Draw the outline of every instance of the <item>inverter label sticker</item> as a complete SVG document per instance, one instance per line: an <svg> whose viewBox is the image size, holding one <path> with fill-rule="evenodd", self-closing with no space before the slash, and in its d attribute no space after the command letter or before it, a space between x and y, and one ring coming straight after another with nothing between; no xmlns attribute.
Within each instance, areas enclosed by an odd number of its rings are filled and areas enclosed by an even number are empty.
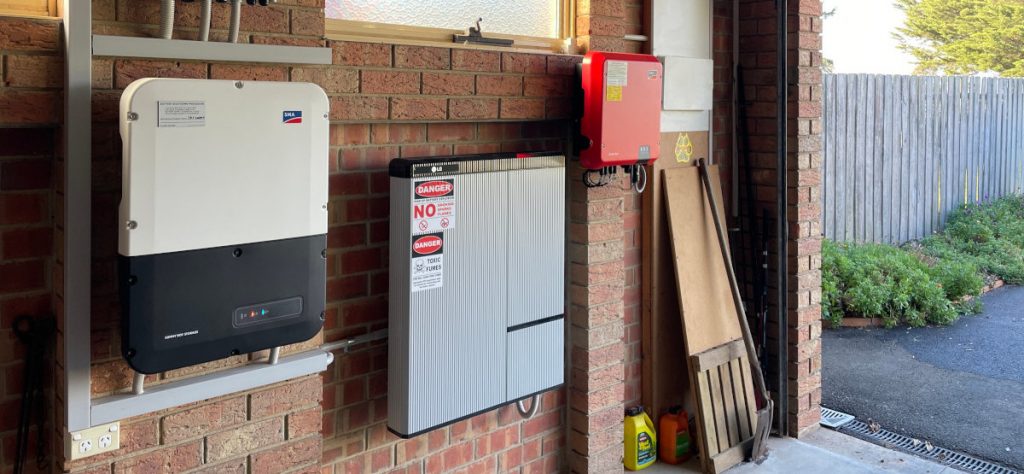
<svg viewBox="0 0 1024 474"><path fill-rule="evenodd" d="M205 127L205 101L158 101L158 127Z"/></svg>
<svg viewBox="0 0 1024 474"><path fill-rule="evenodd" d="M413 235L441 232L454 228L456 215L455 208L455 188L453 179L436 179L430 180L414 181L414 192L412 202L412 216L411 227Z"/></svg>
<svg viewBox="0 0 1024 474"><path fill-rule="evenodd" d="M443 254L444 242L442 232L412 237L411 256L411 291L415 292L440 288L443 286Z"/></svg>

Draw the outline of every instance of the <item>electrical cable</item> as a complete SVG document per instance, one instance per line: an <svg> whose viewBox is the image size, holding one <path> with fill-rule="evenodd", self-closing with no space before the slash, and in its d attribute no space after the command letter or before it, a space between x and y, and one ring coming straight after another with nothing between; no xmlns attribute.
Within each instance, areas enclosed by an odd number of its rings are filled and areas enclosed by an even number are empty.
<svg viewBox="0 0 1024 474"><path fill-rule="evenodd" d="M531 418L535 415L539 408L540 404L540 399L539 395L534 395L530 398L532 401L531 407L527 410L524 405L524 400L519 400L516 404L517 410L521 416L525 419Z"/></svg>
<svg viewBox="0 0 1024 474"><path fill-rule="evenodd" d="M46 408L43 378L45 362L55 328L55 322L52 317L37 319L24 315L16 318L12 325L13 333L27 347L23 373L23 385L20 414L17 433L14 469L14 474L21 474L25 471L24 466L27 456L33 414L35 415L36 441L36 458L37 468L45 471L46 455L44 434L46 419Z"/></svg>
<svg viewBox="0 0 1024 474"><path fill-rule="evenodd" d="M648 177L646 167L638 164L639 165L635 165L637 169L637 180L633 182L634 190L638 193L643 193L646 188L648 181Z"/></svg>

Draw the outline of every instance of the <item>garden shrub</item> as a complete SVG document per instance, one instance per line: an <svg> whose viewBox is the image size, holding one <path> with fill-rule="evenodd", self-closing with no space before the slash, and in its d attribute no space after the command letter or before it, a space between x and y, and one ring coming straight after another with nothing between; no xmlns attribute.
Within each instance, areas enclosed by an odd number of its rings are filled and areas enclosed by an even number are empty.
<svg viewBox="0 0 1024 474"><path fill-rule="evenodd" d="M966 206L950 214L945 229L918 242L911 242L901 248L877 244L842 244L826 241L823 246L822 279L823 317L836 326L844 316L880 318L888 328L902 323L916 327L928 324L950 324L960 315L980 311L981 305L979 298L966 298L979 295L987 279L999 278L1011 284L1024 284L1024 196L1014 195L988 202Z"/></svg>

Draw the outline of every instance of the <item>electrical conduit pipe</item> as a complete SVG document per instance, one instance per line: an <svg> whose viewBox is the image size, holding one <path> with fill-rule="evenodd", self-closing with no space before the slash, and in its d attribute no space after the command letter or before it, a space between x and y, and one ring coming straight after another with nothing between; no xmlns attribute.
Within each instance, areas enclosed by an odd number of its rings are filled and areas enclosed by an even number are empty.
<svg viewBox="0 0 1024 474"><path fill-rule="evenodd" d="M211 25L212 5L213 0L202 0L201 11L199 40L204 42L209 40L209 34Z"/></svg>
<svg viewBox="0 0 1024 474"><path fill-rule="evenodd" d="M237 43L239 34L242 0L231 0L231 23L229 33L229 42L233 43Z"/></svg>
<svg viewBox="0 0 1024 474"><path fill-rule="evenodd" d="M172 39L174 24L175 4L175 0L162 0L161 5L161 27L160 34L162 39Z"/></svg>

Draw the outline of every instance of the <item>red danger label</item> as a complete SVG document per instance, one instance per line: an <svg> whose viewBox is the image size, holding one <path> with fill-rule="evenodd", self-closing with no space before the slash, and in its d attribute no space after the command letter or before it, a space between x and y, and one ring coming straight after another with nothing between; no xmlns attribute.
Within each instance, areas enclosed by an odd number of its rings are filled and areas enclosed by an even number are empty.
<svg viewBox="0 0 1024 474"><path fill-rule="evenodd" d="M443 239L441 234L428 234L415 239L412 244L412 251L414 256L419 255L429 255L437 253L440 253L443 247Z"/></svg>
<svg viewBox="0 0 1024 474"><path fill-rule="evenodd" d="M454 193L454 180L433 180L416 184L415 193L417 199L428 198L436 198L451 195Z"/></svg>

